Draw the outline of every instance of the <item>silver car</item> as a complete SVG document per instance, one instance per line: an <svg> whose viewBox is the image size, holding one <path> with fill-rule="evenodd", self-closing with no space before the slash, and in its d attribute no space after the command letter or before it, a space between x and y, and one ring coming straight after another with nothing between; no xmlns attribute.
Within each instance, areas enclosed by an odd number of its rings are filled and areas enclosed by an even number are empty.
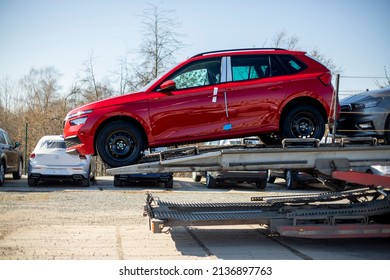
<svg viewBox="0 0 390 280"><path fill-rule="evenodd" d="M90 183L90 180L94 180L96 168L95 157L89 156L73 155L66 153L66 145L63 137L59 135L49 135L41 138L31 154L28 163L28 186L36 186L39 182L47 179L62 180L68 180L80 182L83 187L88 187Z"/></svg>
<svg viewBox="0 0 390 280"><path fill-rule="evenodd" d="M370 91L363 92L359 94L348 97L340 101L341 107L341 112L337 127L338 134L346 135L351 137L356 136L368 136L375 137L379 139L383 139L386 144L390 144L390 86L384 88Z"/></svg>

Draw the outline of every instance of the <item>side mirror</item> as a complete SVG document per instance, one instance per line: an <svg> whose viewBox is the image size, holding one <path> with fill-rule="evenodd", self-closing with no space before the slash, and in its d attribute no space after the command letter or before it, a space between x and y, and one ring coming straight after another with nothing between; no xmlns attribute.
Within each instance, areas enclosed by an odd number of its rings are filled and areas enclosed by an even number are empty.
<svg viewBox="0 0 390 280"><path fill-rule="evenodd" d="M176 88L176 83L172 80L168 80L163 83L162 83L160 87L160 91L166 91L175 90Z"/></svg>

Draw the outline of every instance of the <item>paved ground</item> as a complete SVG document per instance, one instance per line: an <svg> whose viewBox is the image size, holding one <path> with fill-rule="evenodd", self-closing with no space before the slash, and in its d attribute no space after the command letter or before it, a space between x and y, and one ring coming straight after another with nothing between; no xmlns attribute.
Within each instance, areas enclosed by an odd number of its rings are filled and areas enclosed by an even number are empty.
<svg viewBox="0 0 390 280"><path fill-rule="evenodd" d="M4 186L0 188L0 260L72 259L81 260L228 260L303 260L307 259L326 260L338 259L343 260L390 260L390 239L311 240L273 236L260 226L186 227L178 227L161 234L153 234L148 227L148 219L142 216L146 190L165 200L210 202L217 201L247 201L253 196L259 195L257 190L249 186L209 190L205 188L204 183L194 183L188 178L175 178L174 188L166 191L162 186L150 185L114 188L111 177L101 177L90 188L83 188L65 183L50 182L33 188L28 187L25 178L15 181L7 178ZM278 192L288 193L281 184L272 184L261 195L274 195ZM312 192L317 191L312 189L304 189L295 192Z"/></svg>

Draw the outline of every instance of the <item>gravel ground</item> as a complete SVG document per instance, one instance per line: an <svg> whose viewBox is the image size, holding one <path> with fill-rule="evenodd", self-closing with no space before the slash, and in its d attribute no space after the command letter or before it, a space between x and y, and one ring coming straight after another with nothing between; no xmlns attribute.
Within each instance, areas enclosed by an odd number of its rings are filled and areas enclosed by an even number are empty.
<svg viewBox="0 0 390 280"><path fill-rule="evenodd" d="M289 194L282 184L273 184L267 187L265 191L258 191L253 186L230 187L210 190L205 188L204 182L195 183L189 178L175 178L173 190L166 190L161 186L151 185L114 188L112 177L101 177L90 188L83 188L65 183L48 183L32 188L28 187L25 178L16 181L7 178L4 186L0 188L0 260L25 259L111 259L115 260L128 259L177 259L184 260L192 259L297 259L390 259L390 240L371 240L314 242L310 240L275 238L268 235L265 229L259 226L244 226L206 227L195 228L179 227L173 229L165 234L152 234L148 227L148 219L143 216L143 207L146 197L146 192L150 191L161 199L179 202L208 202L249 201L250 197L264 195ZM317 189L302 189L293 193L314 193Z"/></svg>

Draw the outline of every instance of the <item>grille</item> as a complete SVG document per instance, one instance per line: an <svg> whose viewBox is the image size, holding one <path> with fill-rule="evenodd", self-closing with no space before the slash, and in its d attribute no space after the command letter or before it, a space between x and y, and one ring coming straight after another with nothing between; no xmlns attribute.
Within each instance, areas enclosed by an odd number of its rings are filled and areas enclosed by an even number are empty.
<svg viewBox="0 0 390 280"><path fill-rule="evenodd" d="M82 143L78 137L77 136L73 136L69 138L67 138L65 139L66 147L68 148L72 148L74 146L78 145Z"/></svg>

